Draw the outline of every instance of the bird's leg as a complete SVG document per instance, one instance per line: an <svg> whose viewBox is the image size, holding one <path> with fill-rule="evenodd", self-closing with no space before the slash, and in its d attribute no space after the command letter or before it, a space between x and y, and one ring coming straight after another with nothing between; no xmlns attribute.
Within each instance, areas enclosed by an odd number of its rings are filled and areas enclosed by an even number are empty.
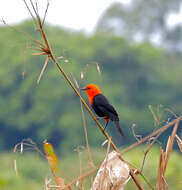
<svg viewBox="0 0 182 190"><path fill-rule="evenodd" d="M104 128L104 132L106 128L108 123L109 123L109 119L107 118L103 118L106 120L106 124Z"/></svg>
<svg viewBox="0 0 182 190"><path fill-rule="evenodd" d="M106 124L104 128L104 132L108 124L108 122L106 122Z"/></svg>
<svg viewBox="0 0 182 190"><path fill-rule="evenodd" d="M104 117L104 118L106 122L106 126L105 124L104 130L104 132L109 122L109 118L108 117Z"/></svg>

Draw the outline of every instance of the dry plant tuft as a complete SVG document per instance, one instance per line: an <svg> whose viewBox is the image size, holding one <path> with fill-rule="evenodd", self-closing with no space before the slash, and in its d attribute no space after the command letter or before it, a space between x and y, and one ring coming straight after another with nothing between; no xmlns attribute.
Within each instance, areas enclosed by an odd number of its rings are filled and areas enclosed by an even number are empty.
<svg viewBox="0 0 182 190"><path fill-rule="evenodd" d="M125 162L120 160L120 154L115 151L113 151L108 154L103 162L100 167L95 178L94 182L93 182L91 190L96 190L100 189L109 190L116 190L114 189L123 190L124 188L124 187L130 178L130 171L129 167Z"/></svg>
<svg viewBox="0 0 182 190"><path fill-rule="evenodd" d="M94 62L89 62L91 63L86 64L84 68L83 67L83 71L81 71L80 75L81 81L84 77L85 76L86 76L87 71L91 65L95 65L98 73L100 77L101 75L101 70L99 64L100 63Z"/></svg>
<svg viewBox="0 0 182 190"><path fill-rule="evenodd" d="M165 158L164 163L164 171L163 171L165 175L165 173L166 169L170 155L171 154L174 142L175 134L176 136L177 129L179 125L179 119L175 124L174 128L172 132L172 135L170 136L169 137L167 145L164 160Z"/></svg>
<svg viewBox="0 0 182 190"><path fill-rule="evenodd" d="M176 135L177 129L179 125L180 120L177 120L173 129L172 134L173 135L169 136L166 148L166 149L165 153L164 151L161 147L160 150L160 156L158 169L158 173L157 186L158 190L162 190L163 188L163 190L168 189L168 185L165 179L165 175L168 162L173 148L174 140L174 139Z"/></svg>
<svg viewBox="0 0 182 190"><path fill-rule="evenodd" d="M158 114L159 112L158 116L153 110L152 105L147 106L149 107L149 109L151 112L153 116L154 120L155 121L157 125L159 125L161 121L161 115L159 111L159 105L158 108Z"/></svg>
<svg viewBox="0 0 182 190"><path fill-rule="evenodd" d="M14 153L20 152L22 155L24 151L27 150L33 150L37 153L38 153L43 156L44 156L43 154L38 147L35 142L31 141L33 140L29 138L28 139L24 139L19 143L14 146ZM14 169L17 176L18 174L18 170L16 158L16 154L15 156L14 161Z"/></svg>

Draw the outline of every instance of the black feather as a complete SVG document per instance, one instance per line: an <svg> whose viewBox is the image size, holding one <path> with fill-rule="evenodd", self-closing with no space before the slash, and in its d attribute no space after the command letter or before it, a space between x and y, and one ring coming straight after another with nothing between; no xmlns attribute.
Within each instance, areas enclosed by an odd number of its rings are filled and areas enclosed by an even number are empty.
<svg viewBox="0 0 182 190"><path fill-rule="evenodd" d="M119 122L119 118L117 113L115 109L109 102L105 96L101 94L97 95L96 95L93 100L92 107L97 115L100 117L106 117L113 121L119 132L123 137L124 135L124 134L121 128L120 127Z"/></svg>
<svg viewBox="0 0 182 190"><path fill-rule="evenodd" d="M115 125L116 126L118 130L121 135L121 136L125 137L125 136L120 126L119 121L114 121Z"/></svg>

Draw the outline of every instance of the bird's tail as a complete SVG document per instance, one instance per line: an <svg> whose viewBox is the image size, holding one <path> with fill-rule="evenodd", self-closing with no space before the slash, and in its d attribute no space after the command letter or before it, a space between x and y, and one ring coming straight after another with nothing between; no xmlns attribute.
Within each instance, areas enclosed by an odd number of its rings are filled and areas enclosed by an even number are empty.
<svg viewBox="0 0 182 190"><path fill-rule="evenodd" d="M126 137L125 136L120 126L119 121L115 120L117 121L114 121L115 125L117 128L117 129L122 137Z"/></svg>

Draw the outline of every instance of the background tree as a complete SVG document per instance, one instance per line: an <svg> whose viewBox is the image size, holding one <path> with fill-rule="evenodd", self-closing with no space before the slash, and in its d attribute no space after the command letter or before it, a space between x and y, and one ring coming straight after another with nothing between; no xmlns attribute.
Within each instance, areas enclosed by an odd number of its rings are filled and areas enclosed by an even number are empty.
<svg viewBox="0 0 182 190"><path fill-rule="evenodd" d="M176 25L174 30L171 30L170 25L169 27L168 19L170 15L175 13L179 13L181 5L181 1L179 0L169 1L171 0L147 0L149 1L141 0L132 0L130 4L115 3L107 9L103 15L98 23L97 28L97 32L111 32L115 34L120 35L127 37L130 41L135 40L146 40L160 43L159 42L165 46L166 44L170 46L170 44L174 44L176 41L174 37L177 32L179 37L179 35L181 24ZM180 48L178 45L174 50L175 51L177 47Z"/></svg>
<svg viewBox="0 0 182 190"><path fill-rule="evenodd" d="M172 56L164 51L163 49L154 47L148 43L132 44L126 39L110 34L99 34L87 37L80 33L74 33L55 27L46 26L46 30L55 53L58 58L61 55L67 58L68 62L61 61L61 64L68 73L72 72L80 83L81 87L93 82L98 84L119 113L120 119L125 133L131 137L129 142L122 142L119 135L111 122L107 129L109 133L113 135L116 142L122 143L129 143L135 140L132 136L131 127L134 122L136 125L136 133L141 134L146 134L154 128L153 122L153 118L148 106L151 105L155 108L162 104L161 113L167 107L173 108L174 112L179 114L182 106L181 98L182 94L181 85L181 59L180 55ZM29 137L37 142L41 142L46 139L53 143L55 148L60 148L65 154L69 149L73 150L76 145L84 144L84 134L82 139L79 133L83 134L81 116L81 112L78 111L80 106L78 98L73 95L71 90L64 85L64 81L54 65L50 63L41 80L38 86L36 82L40 71L44 63L44 59L30 54L31 50L26 48L33 45L29 44L29 40L25 40L20 34L11 30L7 27L1 27L0 34L1 51L2 53L0 61L1 68L0 75L1 86L0 91L0 121L1 129L0 138L1 143L0 147L2 151L13 147L13 145L25 138ZM89 141L91 146L96 146L103 141L102 135L97 129L89 118L87 118ZM16 26L17 28L28 32L33 36L37 35L35 31L31 30L32 25L29 21ZM95 64L89 63L97 62L100 66L102 73L99 77ZM86 71L83 80L79 80L81 71ZM90 66L85 70L87 63ZM21 73L26 72L24 76Z"/></svg>

